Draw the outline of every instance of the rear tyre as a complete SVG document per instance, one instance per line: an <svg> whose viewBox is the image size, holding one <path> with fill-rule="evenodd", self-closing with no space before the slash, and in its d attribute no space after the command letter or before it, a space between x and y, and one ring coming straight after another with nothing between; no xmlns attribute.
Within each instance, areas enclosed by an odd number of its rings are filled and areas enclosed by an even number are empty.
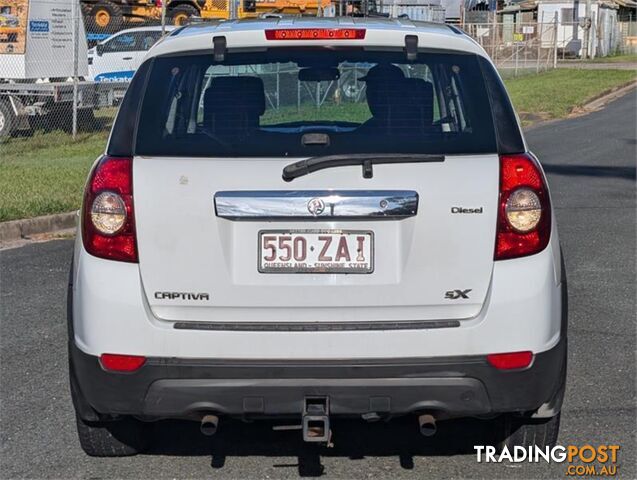
<svg viewBox="0 0 637 480"><path fill-rule="evenodd" d="M500 435L500 439L497 444L498 451L502 451L506 445L508 451L512 451L515 446L521 446L525 448L536 446L542 448L555 446L557 442L560 423L560 413L552 417L540 419L522 418L511 415L506 415L501 417L499 431Z"/></svg>
<svg viewBox="0 0 637 480"><path fill-rule="evenodd" d="M83 420L76 414L76 420L79 442L85 453L94 457L113 457L130 456L142 452L148 447L149 441L148 425L132 418L127 418L105 422L87 422Z"/></svg>
<svg viewBox="0 0 637 480"><path fill-rule="evenodd" d="M0 143L5 141L12 135L15 124L15 116L13 110L10 105L6 102L0 100Z"/></svg>
<svg viewBox="0 0 637 480"><path fill-rule="evenodd" d="M172 24L176 26L181 26L187 23L191 17L199 15L199 11L191 5L183 4L175 7L171 10L170 15L170 19Z"/></svg>
<svg viewBox="0 0 637 480"><path fill-rule="evenodd" d="M123 22L124 21L122 9L116 3L108 1L99 1L90 11L90 27L94 32L101 33L115 33L122 28Z"/></svg>
<svg viewBox="0 0 637 480"><path fill-rule="evenodd" d="M88 108L78 110L78 116L77 120L78 124L78 131L90 132L96 130L97 122L93 110Z"/></svg>

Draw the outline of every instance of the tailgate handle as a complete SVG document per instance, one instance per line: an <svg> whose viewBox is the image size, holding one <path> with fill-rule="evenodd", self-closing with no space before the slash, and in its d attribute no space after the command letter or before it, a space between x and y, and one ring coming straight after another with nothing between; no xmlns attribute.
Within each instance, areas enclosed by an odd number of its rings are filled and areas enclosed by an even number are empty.
<svg viewBox="0 0 637 480"><path fill-rule="evenodd" d="M217 217L234 220L313 219L319 220L330 219L361 219L403 219L417 215L419 199L418 193L414 191L392 190L310 190L306 191L220 191L214 195L214 206Z"/></svg>

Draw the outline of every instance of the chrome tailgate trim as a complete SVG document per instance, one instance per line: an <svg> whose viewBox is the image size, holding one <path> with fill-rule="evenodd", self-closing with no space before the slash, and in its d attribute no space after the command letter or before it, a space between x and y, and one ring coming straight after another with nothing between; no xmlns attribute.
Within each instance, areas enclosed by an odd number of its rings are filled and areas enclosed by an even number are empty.
<svg viewBox="0 0 637 480"><path fill-rule="evenodd" d="M280 191L218 191L214 197L214 206L217 217L233 220L296 219L335 219L342 218L353 219L357 218L394 219L403 219L417 215L419 197L417 192L405 190L310 190L304 191L282 190Z"/></svg>

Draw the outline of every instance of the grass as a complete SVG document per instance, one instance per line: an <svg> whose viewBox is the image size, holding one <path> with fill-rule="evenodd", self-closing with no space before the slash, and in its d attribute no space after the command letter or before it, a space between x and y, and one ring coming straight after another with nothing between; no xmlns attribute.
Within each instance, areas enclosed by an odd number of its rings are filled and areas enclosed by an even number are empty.
<svg viewBox="0 0 637 480"><path fill-rule="evenodd" d="M580 107L590 100L610 89L629 83L637 78L637 72L629 70L588 70L558 69L534 75L530 75L504 80L514 106L526 125L534 121L562 118L566 116L575 108Z"/></svg>
<svg viewBox="0 0 637 480"><path fill-rule="evenodd" d="M107 133L80 134L75 142L65 132L57 131L43 134L37 134L29 138L17 138L5 144L0 144L0 221L4 221L56 213L71 211L80 207L82 191L87 174L93 162L104 149Z"/></svg>
<svg viewBox="0 0 637 480"><path fill-rule="evenodd" d="M621 54L617 55L603 57L597 57L591 60L587 60L587 62L596 63L635 63L637 69L637 54Z"/></svg>
<svg viewBox="0 0 637 480"><path fill-rule="evenodd" d="M278 110L268 110L261 118L260 125L270 125L278 123L282 123L300 121L317 121L331 118L337 121L360 123L370 118L371 114L366 103L343 103L339 105L331 104L323 106L319 109L312 105L303 105L300 112L294 107L285 107Z"/></svg>
<svg viewBox="0 0 637 480"><path fill-rule="evenodd" d="M69 211L79 208L85 179L94 160L103 151L108 134L105 127L100 133L82 133L74 142L68 134L61 132L37 133L31 137L14 138L0 146L0 221L4 221ZM537 120L561 118L567 116L571 111L607 90L635 80L637 72L629 70L585 70L559 69L536 75L532 74L504 80L513 102L525 125ZM334 118L344 121L359 121L369 116L366 107L359 108L351 105L332 106ZM270 114L261 120L266 124L296 120L297 113L295 108ZM102 112L105 121L109 120L114 113ZM324 108L320 117L325 118Z"/></svg>
<svg viewBox="0 0 637 480"><path fill-rule="evenodd" d="M511 68L502 68L497 70L501 78L505 81L511 79L529 75L535 75L539 74L535 67L521 67L517 69Z"/></svg>

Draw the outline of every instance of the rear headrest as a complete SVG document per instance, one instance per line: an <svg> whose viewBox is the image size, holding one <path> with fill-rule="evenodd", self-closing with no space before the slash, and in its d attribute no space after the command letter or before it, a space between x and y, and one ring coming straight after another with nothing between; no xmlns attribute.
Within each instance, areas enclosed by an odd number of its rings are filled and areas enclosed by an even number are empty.
<svg viewBox="0 0 637 480"><path fill-rule="evenodd" d="M250 118L248 123L253 124L265 111L265 98L263 81L259 77L241 76L214 77L204 95L204 124L209 125L215 117L222 118L244 116Z"/></svg>
<svg viewBox="0 0 637 480"><path fill-rule="evenodd" d="M369 109L373 116L377 118L386 118L389 114L391 107L396 105L400 100L401 94L397 81L391 84L387 83L381 83L377 82L366 86L366 96Z"/></svg>
<svg viewBox="0 0 637 480"><path fill-rule="evenodd" d="M421 120L424 126L428 126L432 124L433 120L433 86L431 82L418 78L405 79L404 101L407 109L412 116L415 115Z"/></svg>
<svg viewBox="0 0 637 480"><path fill-rule="evenodd" d="M417 78L404 78L385 90L368 89L367 94L368 104L374 118L382 122L379 126L384 124L384 128L396 129L406 132L431 128L433 120L433 86L431 82Z"/></svg>

